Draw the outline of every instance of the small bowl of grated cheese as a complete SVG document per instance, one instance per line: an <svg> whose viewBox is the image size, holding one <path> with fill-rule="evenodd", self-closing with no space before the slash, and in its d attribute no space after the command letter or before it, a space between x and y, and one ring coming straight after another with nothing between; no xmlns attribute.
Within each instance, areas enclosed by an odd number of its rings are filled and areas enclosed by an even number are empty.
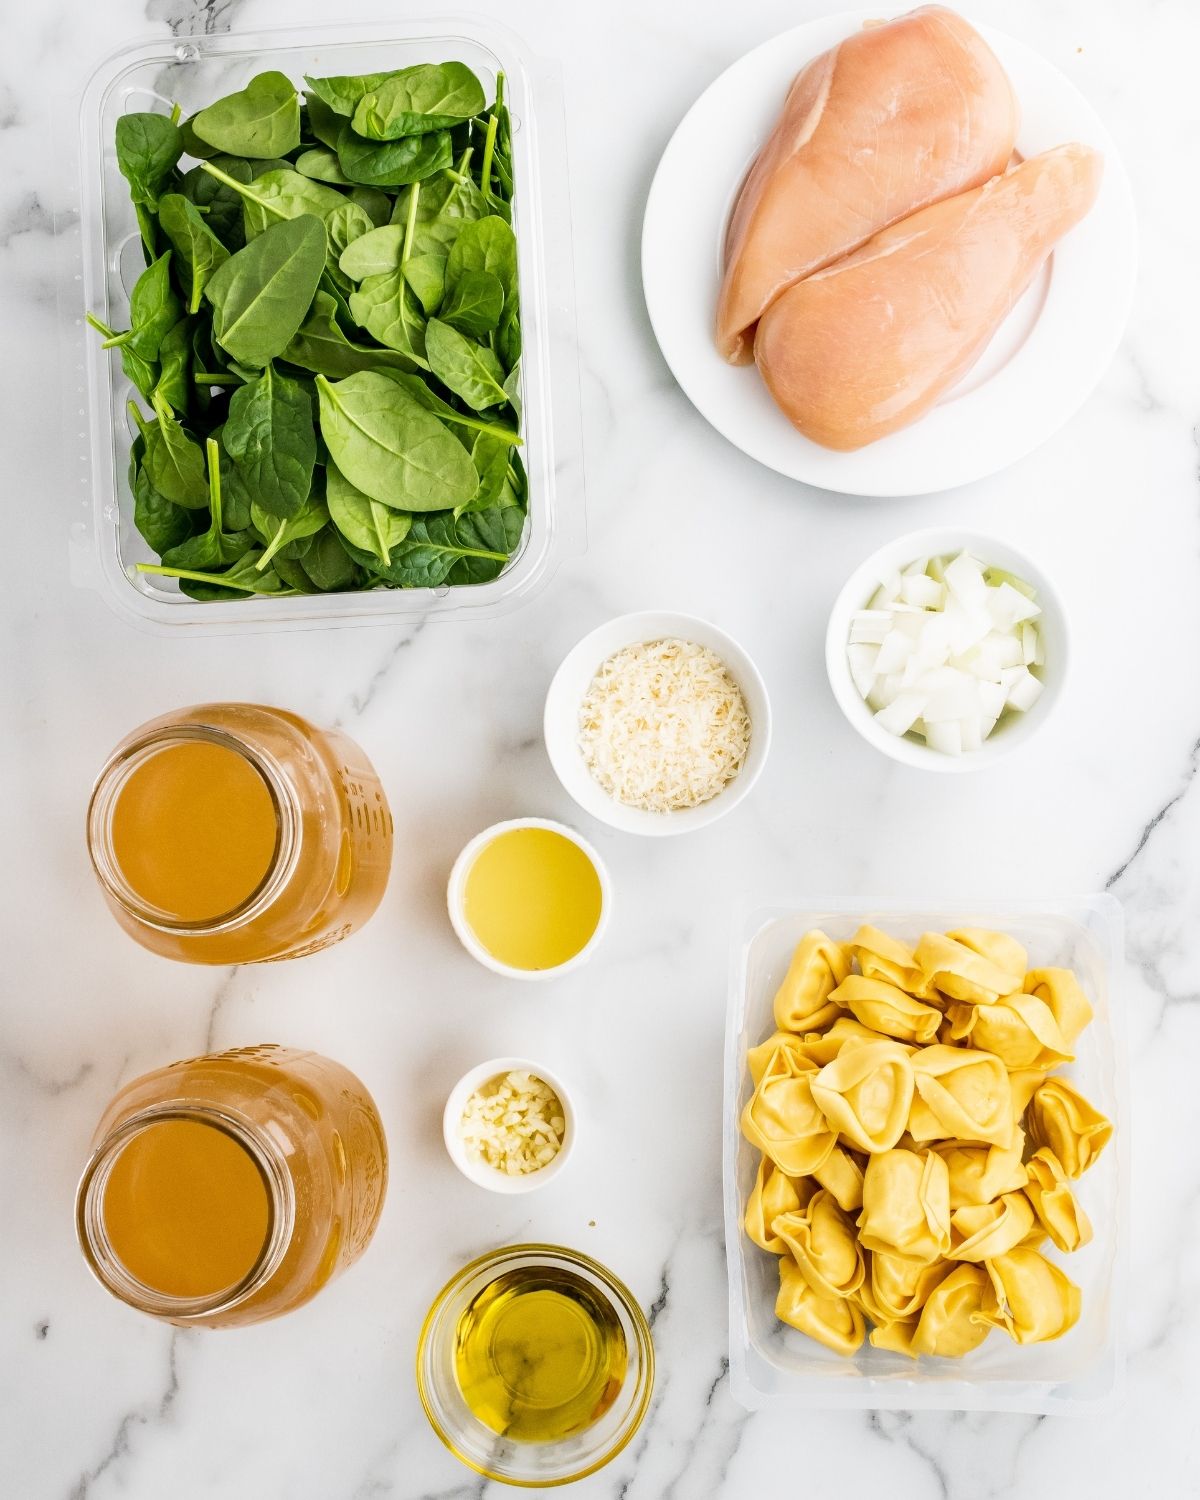
<svg viewBox="0 0 1200 1500"><path fill-rule="evenodd" d="M482 1063L465 1074L450 1093L443 1115L443 1136L451 1160L470 1181L492 1191L509 1194L524 1193L544 1185L563 1170L575 1144L575 1116L567 1090L558 1077L539 1065L517 1057L501 1057Z"/></svg>
<svg viewBox="0 0 1200 1500"><path fill-rule="evenodd" d="M750 790L765 764L771 737L770 706L765 686L751 658L731 637L700 618L663 612L643 612L619 617L591 632L565 657L549 687L543 729L549 759L562 785L585 811L619 830L648 835L676 834L702 827L729 812Z"/></svg>

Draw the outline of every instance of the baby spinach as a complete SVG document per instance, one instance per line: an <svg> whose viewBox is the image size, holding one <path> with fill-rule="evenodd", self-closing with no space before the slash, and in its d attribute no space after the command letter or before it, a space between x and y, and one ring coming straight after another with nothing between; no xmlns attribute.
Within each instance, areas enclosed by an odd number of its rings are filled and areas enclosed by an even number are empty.
<svg viewBox="0 0 1200 1500"><path fill-rule="evenodd" d="M391 273L399 268L405 239L405 227L399 223L378 228L374 228L351 241L339 258L339 268L353 281L363 281L366 277Z"/></svg>
<svg viewBox="0 0 1200 1500"><path fill-rule="evenodd" d="M324 147L314 147L301 153L295 160L295 170L300 174L315 180L344 187L352 185L342 171L335 151Z"/></svg>
<svg viewBox="0 0 1200 1500"><path fill-rule="evenodd" d="M390 273L368 276L350 297L349 306L354 321L368 332L380 343L406 357L412 368L428 368L425 346L425 320L421 309L401 269Z"/></svg>
<svg viewBox="0 0 1200 1500"><path fill-rule="evenodd" d="M408 535L400 544L392 549L390 561L382 564L378 557L347 540L344 544L350 556L365 568L398 587L436 587L443 583L454 566L467 560L493 570L491 576L499 572L508 559L512 547L505 546L503 550L476 546L480 538L479 531L467 528L461 534L453 517L445 514L414 517ZM490 539L504 541L506 533L502 529Z"/></svg>
<svg viewBox="0 0 1200 1500"><path fill-rule="evenodd" d="M311 490L317 451L312 404L307 386L278 373L268 364L259 378L239 388L231 398L223 435L223 445L237 467L244 485L264 512L279 518L297 517L305 505Z"/></svg>
<svg viewBox="0 0 1200 1500"><path fill-rule="evenodd" d="M376 372L363 372L332 385L324 376L317 377L322 435L336 465L355 487L392 508L413 511L449 510L472 498L479 479L465 449L435 415L427 410L395 382Z"/></svg>
<svg viewBox="0 0 1200 1500"><path fill-rule="evenodd" d="M244 89L224 97L196 114L190 122L193 133L219 151L250 158L283 157L300 145L299 99L295 88L285 75L273 70L254 76Z"/></svg>
<svg viewBox="0 0 1200 1500"><path fill-rule="evenodd" d="M331 460L326 473L326 499L330 519L344 538L357 547L371 554L386 566L391 563L391 553L408 535L413 519L409 513L393 509L368 496L351 484Z"/></svg>
<svg viewBox="0 0 1200 1500"><path fill-rule="evenodd" d="M499 278L487 271L467 270L457 277L439 312L440 318L458 331L477 339L483 339L497 328L503 310L504 290Z"/></svg>
<svg viewBox="0 0 1200 1500"><path fill-rule="evenodd" d="M159 196L169 181L183 151L183 139L178 125L173 118L157 113L138 112L120 115L115 130L116 155L118 168L129 184L131 201L135 204L156 208Z"/></svg>
<svg viewBox="0 0 1200 1500"><path fill-rule="evenodd" d="M296 334L283 351L281 358L291 364L312 372L339 378L366 370L389 368L406 371L412 368L411 362L393 350L350 343L336 320L336 305L332 295L318 290L311 310Z"/></svg>
<svg viewBox="0 0 1200 1500"><path fill-rule="evenodd" d="M137 411L128 478L133 524L162 561L143 565L195 599L479 582L496 576L519 544L527 485L518 452L520 323L511 217L511 132L500 79L491 110L470 70L456 62L361 76L312 80L304 103L282 74L266 74L180 123L180 113L124 116L117 128L117 161L128 184L148 267L130 294L129 328L119 332L87 315L153 414ZM430 371L429 326L440 370Z"/></svg>
<svg viewBox="0 0 1200 1500"><path fill-rule="evenodd" d="M337 153L342 172L353 182L376 187L390 187L415 183L450 165L453 158L450 133L444 130L424 135L406 137L393 142L380 143L363 140L346 121L339 136Z"/></svg>
<svg viewBox="0 0 1200 1500"><path fill-rule="evenodd" d="M507 400L503 384L505 373L497 358L490 349L471 341L441 320L432 317L426 327L426 353L430 368L440 381L475 410L482 410Z"/></svg>
<svg viewBox="0 0 1200 1500"><path fill-rule="evenodd" d="M266 544L265 550L256 563L257 571L263 571L282 549L319 532L330 521L330 513L324 501L310 495L294 515L281 519L271 514L255 503L250 509L254 527Z"/></svg>
<svg viewBox="0 0 1200 1500"><path fill-rule="evenodd" d="M321 220L309 214L275 224L262 232L220 266L206 286L205 295L214 307L214 333L221 346L238 360L260 368L282 353L300 326L311 305L324 268L326 249L325 231Z"/></svg>
<svg viewBox="0 0 1200 1500"><path fill-rule="evenodd" d="M388 71L362 75L345 75L316 78L305 75L304 80L310 93L316 95L336 115L348 117L353 115L359 102L367 93L375 91L392 75Z"/></svg>
<svg viewBox="0 0 1200 1500"><path fill-rule="evenodd" d="M517 252L515 236L509 224L496 215L489 215L463 226L449 249L447 263L447 287L450 291L467 271L488 272L499 280L506 298L514 294L517 278Z"/></svg>
<svg viewBox="0 0 1200 1500"><path fill-rule="evenodd" d="M481 85L473 72L462 63L450 62L442 64L420 64L399 70L359 99L353 114L353 126L360 136L383 141L435 131L466 121L484 109L485 99Z"/></svg>
<svg viewBox="0 0 1200 1500"><path fill-rule="evenodd" d="M159 205L159 225L174 248L177 259L177 269L181 266L186 273L184 288L188 300L187 311L192 314L199 311L203 289L210 276L229 257L229 251L209 227L196 205L179 192L163 195Z"/></svg>

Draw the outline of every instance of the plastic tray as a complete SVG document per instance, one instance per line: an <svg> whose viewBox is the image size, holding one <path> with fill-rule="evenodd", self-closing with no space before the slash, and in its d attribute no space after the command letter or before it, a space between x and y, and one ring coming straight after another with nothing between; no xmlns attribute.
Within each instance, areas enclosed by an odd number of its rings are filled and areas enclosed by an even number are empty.
<svg viewBox="0 0 1200 1500"><path fill-rule="evenodd" d="M554 69L533 57L514 34L486 19L443 18L158 39L121 50L98 67L84 90L77 147L66 167L78 173L79 227L63 237L67 264L60 266L60 283L75 315L68 354L67 412L88 415L66 429L76 499L70 539L73 581L98 588L119 613L154 630L222 632L354 624L390 624L440 617L493 615L510 609L548 580L561 557L582 551L586 543L569 211L560 89ZM489 90L502 69L513 121L514 201L522 306L523 455L529 475L529 522L519 551L498 579L483 585L210 602L190 601L170 581L137 574L135 563L155 560L134 528L126 475L131 437L125 402L133 392L116 361L83 326L79 302L115 327L126 325L129 290L141 268L135 220L113 146L115 121L124 111L167 109L177 100L187 114L266 69L279 69L299 84L303 74L357 74L446 58L467 62Z"/></svg>
<svg viewBox="0 0 1200 1500"><path fill-rule="evenodd" d="M724 1197L729 1283L731 1389L736 1399L750 1410L782 1402L815 1408L995 1410L1038 1413L1091 1411L1116 1399L1124 1372L1123 1308L1128 1221L1128 1117L1125 1044L1114 980L1122 960L1120 907L1109 895L1038 903L820 906L802 902L748 910L739 927L733 955L726 1041L724 1116ZM1063 1070L1114 1123L1114 1140L1078 1185L1079 1195L1096 1231L1092 1243L1068 1257L1046 1250L1082 1288L1080 1323L1058 1342L1020 1347L1000 1332L960 1360L916 1360L866 1345L851 1359L843 1358L776 1320L777 1260L746 1239L741 1222L759 1157L742 1136L737 1122L751 1090L745 1066L745 1050L773 1032L772 1000L795 945L813 927L843 942L865 921L912 942L924 931L976 925L1009 932L1028 948L1031 966L1063 965L1076 969L1095 1008L1095 1018L1079 1040L1077 1062Z"/></svg>

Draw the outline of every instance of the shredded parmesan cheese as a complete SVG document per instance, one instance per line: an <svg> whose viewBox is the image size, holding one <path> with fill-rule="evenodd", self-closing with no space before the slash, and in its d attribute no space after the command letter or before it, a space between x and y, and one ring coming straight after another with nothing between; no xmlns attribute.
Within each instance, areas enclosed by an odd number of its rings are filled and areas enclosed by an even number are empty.
<svg viewBox="0 0 1200 1500"><path fill-rule="evenodd" d="M609 795L627 805L656 813L696 807L716 796L743 769L752 727L741 692L721 659L706 647L678 639L666 639L628 646L604 661L592 682L580 708L579 744L590 773Z"/></svg>
<svg viewBox="0 0 1200 1500"><path fill-rule="evenodd" d="M458 1129L469 1158L486 1164L507 1175L523 1175L540 1170L556 1157L563 1144L565 1121L562 1104L548 1084L528 1071L513 1071L491 1080L469 1097Z"/></svg>

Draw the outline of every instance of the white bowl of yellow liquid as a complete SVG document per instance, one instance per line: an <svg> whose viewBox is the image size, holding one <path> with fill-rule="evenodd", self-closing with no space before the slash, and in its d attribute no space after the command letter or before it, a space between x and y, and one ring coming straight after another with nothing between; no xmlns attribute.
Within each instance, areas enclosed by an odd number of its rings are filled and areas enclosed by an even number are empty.
<svg viewBox="0 0 1200 1500"><path fill-rule="evenodd" d="M587 962L603 935L611 905L611 883L600 856L591 844L572 829L551 820L526 818L497 823L482 831L465 846L452 867L447 890L448 913L455 931L466 950L481 964L504 977L538 981L563 975Z"/></svg>

